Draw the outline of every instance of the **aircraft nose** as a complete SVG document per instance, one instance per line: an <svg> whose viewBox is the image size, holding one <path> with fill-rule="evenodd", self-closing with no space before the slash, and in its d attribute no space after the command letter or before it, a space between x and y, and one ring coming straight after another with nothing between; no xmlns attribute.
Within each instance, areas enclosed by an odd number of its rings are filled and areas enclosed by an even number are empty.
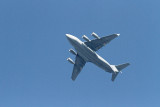
<svg viewBox="0 0 160 107"><path fill-rule="evenodd" d="M69 34L66 34L67 39L71 42L73 41L73 36Z"/></svg>
<svg viewBox="0 0 160 107"><path fill-rule="evenodd" d="M66 34L66 36L67 38L69 34Z"/></svg>
<svg viewBox="0 0 160 107"><path fill-rule="evenodd" d="M70 34L66 34L66 36L68 39L72 37L71 36Z"/></svg>

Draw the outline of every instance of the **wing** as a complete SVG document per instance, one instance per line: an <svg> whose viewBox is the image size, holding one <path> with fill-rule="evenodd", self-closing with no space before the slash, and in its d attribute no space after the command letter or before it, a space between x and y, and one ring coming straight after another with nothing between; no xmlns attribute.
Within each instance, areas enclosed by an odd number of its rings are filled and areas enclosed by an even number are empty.
<svg viewBox="0 0 160 107"><path fill-rule="evenodd" d="M100 48L104 46L108 43L115 38L121 34L111 34L113 35L106 36L99 39L95 39L87 42L84 42L88 47L95 51L99 50Z"/></svg>
<svg viewBox="0 0 160 107"><path fill-rule="evenodd" d="M74 66L72 74L72 78L71 76L72 80L75 80L76 79L78 75L81 71L86 62L87 61L83 61L85 60L77 54L76 56L76 60Z"/></svg>

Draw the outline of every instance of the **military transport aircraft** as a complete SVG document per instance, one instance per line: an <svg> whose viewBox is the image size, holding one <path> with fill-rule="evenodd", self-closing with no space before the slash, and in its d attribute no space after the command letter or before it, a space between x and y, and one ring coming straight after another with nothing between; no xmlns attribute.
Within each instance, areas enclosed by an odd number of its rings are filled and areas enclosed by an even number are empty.
<svg viewBox="0 0 160 107"><path fill-rule="evenodd" d="M91 62L101 68L107 72L112 73L112 77L111 80L114 81L116 77L119 73L123 69L129 65L129 63L127 63L119 65L112 65L110 64L104 59L95 52L105 45L115 38L119 36L121 34L114 34L100 38L97 34L93 32L91 35L97 39L91 40L86 36L84 35L81 37L87 42L83 42L76 37L72 35L68 34L66 34L67 39L68 39L71 44L75 49L78 52L76 52L72 49L69 50L70 52L76 56L75 62L70 58L66 59L71 63L75 65L74 66L71 78L74 80L76 79L78 75L81 71L83 67L86 63L87 62Z"/></svg>

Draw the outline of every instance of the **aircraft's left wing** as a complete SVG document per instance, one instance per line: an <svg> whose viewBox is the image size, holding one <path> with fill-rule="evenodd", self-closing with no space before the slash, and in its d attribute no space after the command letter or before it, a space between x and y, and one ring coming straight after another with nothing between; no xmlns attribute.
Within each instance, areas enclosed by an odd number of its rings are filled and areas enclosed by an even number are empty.
<svg viewBox="0 0 160 107"><path fill-rule="evenodd" d="M83 61L85 60L77 54L76 57L76 58L73 70L71 78L73 79L71 80L75 80L76 79L78 75L81 71L86 62L87 61Z"/></svg>
<svg viewBox="0 0 160 107"><path fill-rule="evenodd" d="M111 34L113 35L106 36L99 39L95 39L87 42L84 42L88 47L95 51L99 50L100 48L104 46L108 43L115 38L121 34Z"/></svg>

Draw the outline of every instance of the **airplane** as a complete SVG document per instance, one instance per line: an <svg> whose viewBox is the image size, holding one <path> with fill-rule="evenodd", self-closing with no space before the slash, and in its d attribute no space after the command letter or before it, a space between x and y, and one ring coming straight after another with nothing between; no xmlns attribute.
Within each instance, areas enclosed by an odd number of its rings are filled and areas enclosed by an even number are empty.
<svg viewBox="0 0 160 107"><path fill-rule="evenodd" d="M119 73L120 71L122 74L121 70L125 68L129 65L131 64L127 63L126 63L118 65L112 65L110 64L104 59L95 52L97 51L101 48L107 44L112 40L120 35L121 34L114 34L107 36L102 37L100 38L97 34L93 32L91 35L96 39L91 40L85 35L82 36L82 37L85 41L86 42L82 42L81 40L74 36L70 34L66 34L66 36L68 40L75 49L78 52L76 52L72 49L69 50L72 54L76 56L75 62L70 58L67 59L70 63L74 65L72 74L71 79L74 81L77 77L86 63L87 62L91 62L101 68L105 71L113 74L112 75L111 81L114 81L117 76Z"/></svg>

